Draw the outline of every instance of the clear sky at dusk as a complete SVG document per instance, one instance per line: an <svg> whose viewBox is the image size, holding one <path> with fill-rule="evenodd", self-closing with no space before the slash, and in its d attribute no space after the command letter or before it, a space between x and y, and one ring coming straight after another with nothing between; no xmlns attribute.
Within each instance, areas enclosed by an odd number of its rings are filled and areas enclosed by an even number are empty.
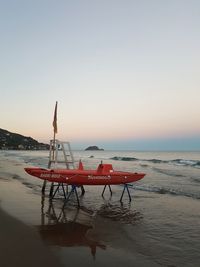
<svg viewBox="0 0 200 267"><path fill-rule="evenodd" d="M69 140L76 148L96 144L109 149L175 149L200 150L200 1L196 0L89 0L22 0L0 1L0 87L1 99L0 128L30 136L38 140L47 142L53 135L52 121L55 102L58 101L58 133L57 138L61 140Z"/></svg>

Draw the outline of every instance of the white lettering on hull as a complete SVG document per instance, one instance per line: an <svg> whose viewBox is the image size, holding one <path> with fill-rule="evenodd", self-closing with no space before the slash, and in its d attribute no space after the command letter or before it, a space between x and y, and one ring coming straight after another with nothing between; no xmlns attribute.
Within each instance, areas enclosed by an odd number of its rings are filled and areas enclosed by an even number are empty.
<svg viewBox="0 0 200 267"><path fill-rule="evenodd" d="M96 176L88 175L88 179L101 179L106 180L111 179L111 176Z"/></svg>
<svg viewBox="0 0 200 267"><path fill-rule="evenodd" d="M41 176L39 177L44 178L53 178L57 179L61 177L61 175L59 174L51 174L47 173L43 173L39 175Z"/></svg>

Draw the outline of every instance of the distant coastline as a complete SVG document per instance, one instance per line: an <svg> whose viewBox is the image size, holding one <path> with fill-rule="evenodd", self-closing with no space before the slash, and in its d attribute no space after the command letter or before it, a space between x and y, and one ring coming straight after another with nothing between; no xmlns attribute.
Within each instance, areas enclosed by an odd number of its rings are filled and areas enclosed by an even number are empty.
<svg viewBox="0 0 200 267"><path fill-rule="evenodd" d="M4 129L0 129L0 149L3 150L49 150L49 145L47 144L41 143L31 137L24 136L20 134L16 133L9 132L9 131Z"/></svg>

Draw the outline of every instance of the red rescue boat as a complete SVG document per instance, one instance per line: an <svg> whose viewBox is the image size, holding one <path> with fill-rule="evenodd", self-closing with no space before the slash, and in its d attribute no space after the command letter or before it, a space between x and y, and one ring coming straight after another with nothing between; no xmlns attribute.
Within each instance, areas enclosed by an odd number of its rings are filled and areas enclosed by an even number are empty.
<svg viewBox="0 0 200 267"><path fill-rule="evenodd" d="M117 171L113 170L112 164L100 164L96 170L87 170L83 169L82 163L80 161L78 169L55 169L33 168L25 168L26 172L31 175L50 182L67 183L65 184L78 186L85 185L107 185L126 184L134 182L141 179L146 175L143 173L136 173Z"/></svg>

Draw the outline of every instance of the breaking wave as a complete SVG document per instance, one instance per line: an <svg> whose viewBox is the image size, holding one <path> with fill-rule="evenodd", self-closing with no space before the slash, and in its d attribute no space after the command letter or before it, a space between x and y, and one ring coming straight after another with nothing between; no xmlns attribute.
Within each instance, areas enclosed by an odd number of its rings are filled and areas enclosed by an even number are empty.
<svg viewBox="0 0 200 267"><path fill-rule="evenodd" d="M110 158L111 160L126 161L135 161L148 162L156 164L170 164L184 166L189 166L193 167L200 168L200 160L192 160L178 159L170 160L152 159L140 159L132 157L122 157L117 156Z"/></svg>
<svg viewBox="0 0 200 267"><path fill-rule="evenodd" d="M153 168L153 170L157 172L158 173L159 173L172 176L175 177L188 177L184 175L173 171L174 170L166 170L157 168Z"/></svg>
<svg viewBox="0 0 200 267"><path fill-rule="evenodd" d="M111 158L113 160L127 161L138 161L139 159L132 157L120 157L116 156Z"/></svg>
<svg viewBox="0 0 200 267"><path fill-rule="evenodd" d="M182 191L178 189L174 189L165 187L161 187L152 185L148 186L132 185L131 188L137 190L145 191L148 192L152 192L160 194L168 194L177 196L181 196L190 197L196 199L200 199L200 193L194 192L188 192Z"/></svg>
<svg viewBox="0 0 200 267"><path fill-rule="evenodd" d="M105 218L111 219L111 220L115 221L119 221L126 224L135 224L143 218L142 214L139 212L135 210L130 210L132 209L121 206L121 208L117 203L116 205L114 204L108 203L104 205L98 210L97 214Z"/></svg>

